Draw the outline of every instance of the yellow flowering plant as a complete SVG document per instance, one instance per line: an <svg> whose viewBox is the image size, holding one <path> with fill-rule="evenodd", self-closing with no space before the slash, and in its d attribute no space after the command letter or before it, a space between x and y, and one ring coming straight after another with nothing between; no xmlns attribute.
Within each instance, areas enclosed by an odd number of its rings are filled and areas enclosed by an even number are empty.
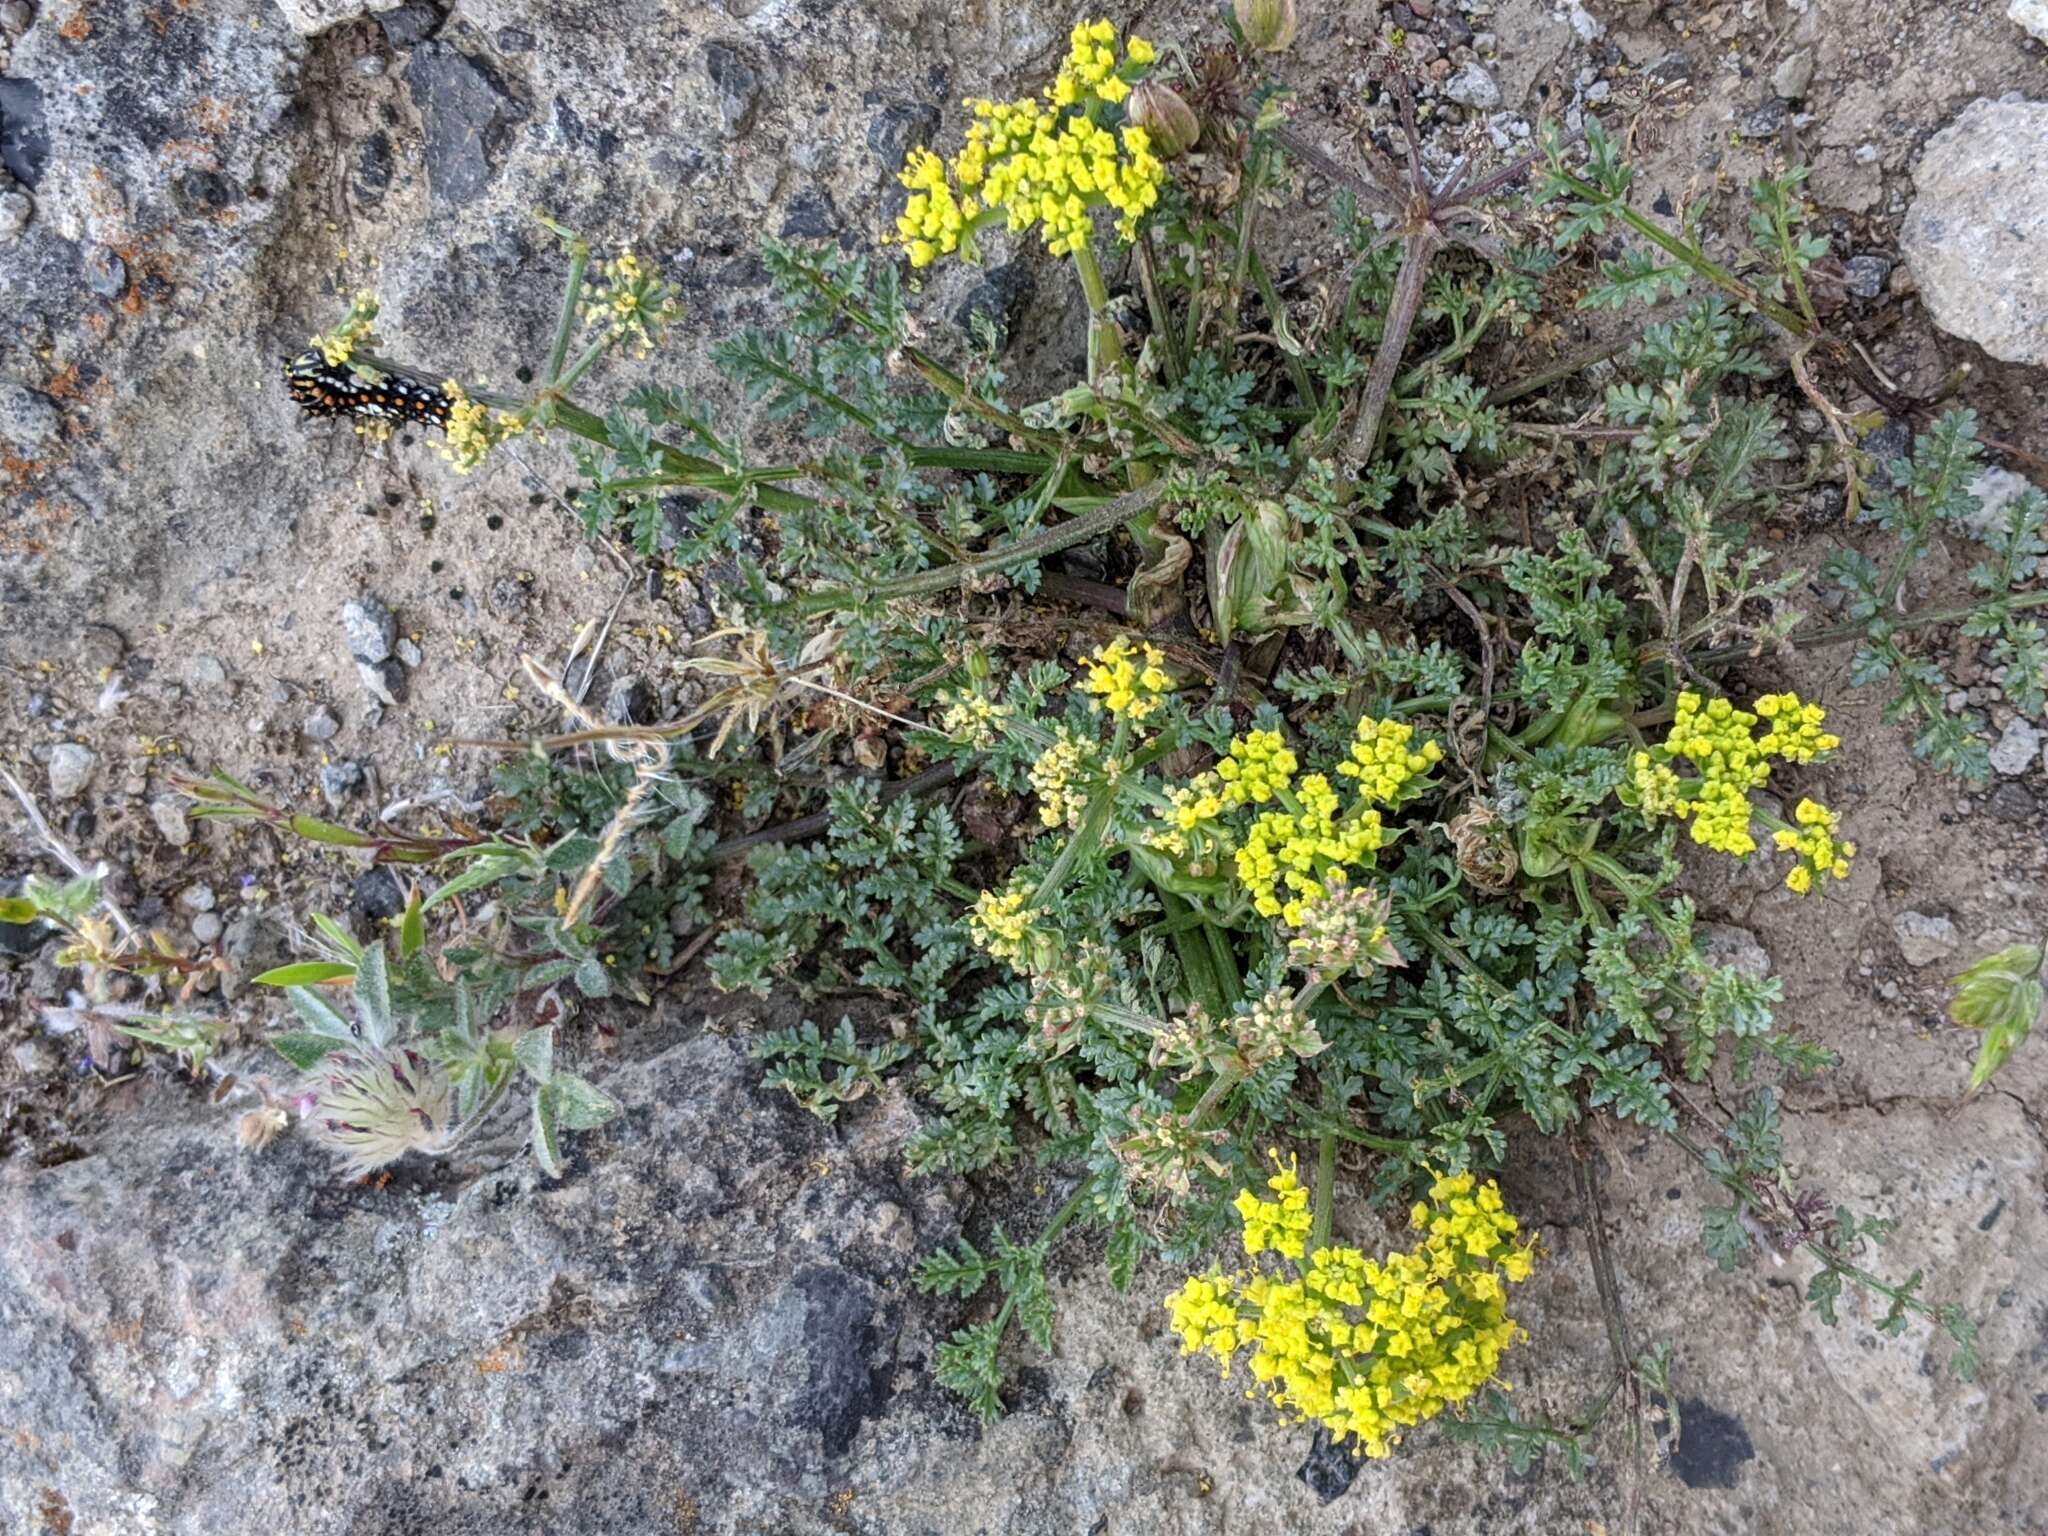
<svg viewBox="0 0 2048 1536"><path fill-rule="evenodd" d="M1657 1131L1698 1161L1712 1195L1699 1230L1714 1263L1802 1252L1819 1314L1851 1283L1947 1330L1969 1365L1969 1320L1858 1259L1882 1228L1831 1208L1782 1161L1777 1080L1826 1068L1831 1053L1779 1025L1780 986L1702 943L1690 879L1716 857L1768 862L1781 907L1850 900L1859 854L1835 699L1745 684L1799 645L1858 641L1851 677L1902 687L1933 762L1970 767L1974 740L1901 636L1956 616L1901 614L1902 560L1965 524L1971 424L1944 417L1872 510L1900 543L1892 568L1844 551L1845 623L1815 628L1793 607L1806 577L1777 558L1786 428L1760 343L1806 255L1786 177L1758 189L1775 242L1731 266L1637 215L1619 145L1599 127L1490 168L1436 153L1414 115L1387 120L1405 155L1331 153L1281 75L1300 20L1288 5L1238 6L1229 45L1191 53L1082 17L1050 77L1023 96L971 95L938 141L912 149L874 249L763 243L776 317L710 348L711 372L806 453L764 455L720 402L649 384L602 412L576 397L601 357L653 347L678 315L677 295L627 246L601 256L558 226L570 271L554 345L520 398L452 382L441 394L454 467L484 464L520 431L573 438L589 528L624 531L662 572L652 600L716 610L716 627L671 675L663 723L544 728L502 774L524 852L515 905L580 986L667 963L666 892L726 901L703 963L721 988L873 1000L878 1010L761 1037L767 1080L818 1114L844 1113L892 1079L917 1107L913 1171L990 1173L1034 1158L1067 1191L1035 1237L965 1236L920 1267L926 1291L1001 1299L939 1350L934 1369L986 1416L999 1412L1012 1327L1051 1347L1050 1248L1075 1223L1096 1229L1119 1287L1151 1260L1192 1276L1172 1302L1181 1341L1244 1373L1279 1407L1376 1456L1420 1423L1470 1424L1516 1334L1505 1300L1531 1263L1489 1175L1518 1161L1517 1133L1555 1136L1602 1116ZM1088 304L1087 373L1022 395L999 315L954 324L951 262L984 255L998 228L1072 265ZM2016 708L2048 690L2048 650L2027 618L2047 511L2023 497L1970 581ZM1691 272L1716 295L1645 326L1598 387L1542 361L1557 297L1618 306L1672 289ZM1415 1223L1412 1245L1374 1258L1332 1240L1325 1213L1338 1181ZM723 841L693 820L673 853L641 824L697 778L716 786ZM365 310L337 326L317 366L378 369ZM539 840L567 827L575 881L544 883ZM595 748L617 769L566 782L549 755ZM1310 176L1334 189L1326 218L1303 223L1293 192ZM1657 263L1587 244L1620 231L1657 244ZM673 696L711 672L739 677L720 703ZM1398 58L1375 59L1398 108L1407 87ZM1526 1438L1578 1449L1579 1428ZM635 857L599 858L616 829Z"/></svg>

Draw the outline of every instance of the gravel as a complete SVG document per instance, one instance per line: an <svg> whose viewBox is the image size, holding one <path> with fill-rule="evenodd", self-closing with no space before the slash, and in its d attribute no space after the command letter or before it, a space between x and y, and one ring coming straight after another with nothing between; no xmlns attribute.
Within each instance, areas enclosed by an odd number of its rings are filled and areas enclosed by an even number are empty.
<svg viewBox="0 0 2048 1536"><path fill-rule="evenodd" d="M1489 111L1499 107L1502 100L1502 93L1493 76L1481 65L1475 61L1468 61L1445 83L1444 90L1446 96L1452 101L1477 111Z"/></svg>
<svg viewBox="0 0 2048 1536"><path fill-rule="evenodd" d="M349 654L360 663L379 664L392 655L396 633L396 620L390 609L377 597L367 594L360 598L344 603L339 614Z"/></svg>
<svg viewBox="0 0 2048 1536"><path fill-rule="evenodd" d="M183 848L191 843L192 831L182 800L175 796L163 795L150 802L149 814L164 840L174 847Z"/></svg>
<svg viewBox="0 0 2048 1536"><path fill-rule="evenodd" d="M331 740L339 733L340 725L334 714L322 707L306 717L301 726L302 733L310 739L322 742Z"/></svg>
<svg viewBox="0 0 2048 1536"><path fill-rule="evenodd" d="M1960 936L1949 917L1908 910L1895 915L1892 928L1903 956L1909 964L1919 969L1954 954L1960 946Z"/></svg>
<svg viewBox="0 0 2048 1536"><path fill-rule="evenodd" d="M319 784L322 797L330 808L339 809L361 789L365 781L364 771L360 764L351 759L324 765L319 771Z"/></svg>
<svg viewBox="0 0 2048 1536"><path fill-rule="evenodd" d="M63 801L76 797L85 789L97 767L97 755L88 748L76 743L58 743L52 750L47 765L50 792L53 799Z"/></svg>
<svg viewBox="0 0 2048 1536"><path fill-rule="evenodd" d="M2024 718L2015 718L2005 728L1989 753L1991 765L1999 774L2008 777L2018 777L2029 772L2042 748L2043 735Z"/></svg>

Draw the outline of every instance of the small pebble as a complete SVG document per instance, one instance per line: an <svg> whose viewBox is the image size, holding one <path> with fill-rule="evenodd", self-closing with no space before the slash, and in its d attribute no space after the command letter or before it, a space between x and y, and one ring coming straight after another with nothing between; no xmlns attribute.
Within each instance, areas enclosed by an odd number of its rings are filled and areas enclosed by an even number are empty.
<svg viewBox="0 0 2048 1536"><path fill-rule="evenodd" d="M391 656L396 636L396 620L388 607L373 595L365 594L362 598L345 603L340 610L340 619L349 652L359 663L379 664Z"/></svg>
<svg viewBox="0 0 2048 1536"><path fill-rule="evenodd" d="M2005 728L1989 753L1990 765L2000 774L2007 777L2017 777L2029 772L2042 748L2043 735L2023 717L2016 717Z"/></svg>
<svg viewBox="0 0 2048 1536"><path fill-rule="evenodd" d="M310 739L323 742L331 740L337 735L340 728L339 722L332 713L322 707L306 717L301 726L302 733Z"/></svg>
<svg viewBox="0 0 2048 1536"><path fill-rule="evenodd" d="M186 847L192 840L192 830L182 802L176 796L164 795L151 802L149 809L151 817L165 841L175 847Z"/></svg>
<svg viewBox="0 0 2048 1536"><path fill-rule="evenodd" d="M321 794L329 807L338 810L364 785L365 776L362 767L354 761L341 761L323 766L318 774Z"/></svg>
<svg viewBox="0 0 2048 1536"><path fill-rule="evenodd" d="M15 34L25 33L33 18L33 10L26 0L0 0L0 30Z"/></svg>
<svg viewBox="0 0 2048 1536"><path fill-rule="evenodd" d="M92 777L97 765L96 753L77 743L63 742L52 748L47 767L50 792L53 799L61 801L73 798L82 792Z"/></svg>
<svg viewBox="0 0 2048 1536"><path fill-rule="evenodd" d="M1875 299L1883 292L1892 265L1882 257L1865 254L1852 257L1846 263L1845 285L1849 293L1858 298Z"/></svg>
<svg viewBox="0 0 2048 1536"><path fill-rule="evenodd" d="M189 911L197 913L211 912L217 904L217 896L211 886L203 882L198 882L181 891L177 898L179 905Z"/></svg>
<svg viewBox="0 0 2048 1536"><path fill-rule="evenodd" d="M34 203L27 193L15 187L0 192L0 244L12 243L25 232L33 218Z"/></svg>
<svg viewBox="0 0 2048 1536"><path fill-rule="evenodd" d="M1444 88L1446 96L1454 102L1477 111L1491 111L1501 104L1500 89L1489 72L1475 61L1469 61L1449 79Z"/></svg>
<svg viewBox="0 0 2048 1536"><path fill-rule="evenodd" d="M45 1075L55 1070L59 1064L57 1057L46 1044L39 1040L31 1039L18 1042L11 1049L11 1058L24 1077L33 1077Z"/></svg>
<svg viewBox="0 0 2048 1536"><path fill-rule="evenodd" d="M185 667L185 679L190 686L197 688L216 688L224 686L227 681L227 672L223 663L217 658L210 655L200 654L192 657Z"/></svg>
<svg viewBox="0 0 2048 1536"><path fill-rule="evenodd" d="M423 652L410 638L400 638L395 643L394 652L398 659L408 668L418 668L423 662Z"/></svg>
<svg viewBox="0 0 2048 1536"><path fill-rule="evenodd" d="M191 930L194 940L200 944L210 944L219 939L224 929L224 925L220 917L210 911L196 916L191 925Z"/></svg>

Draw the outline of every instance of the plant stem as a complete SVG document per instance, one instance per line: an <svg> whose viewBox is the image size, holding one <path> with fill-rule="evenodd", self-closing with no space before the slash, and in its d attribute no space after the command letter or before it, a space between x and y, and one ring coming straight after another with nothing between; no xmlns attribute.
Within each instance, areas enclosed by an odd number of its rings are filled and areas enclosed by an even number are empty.
<svg viewBox="0 0 2048 1536"><path fill-rule="evenodd" d="M1434 226L1426 223L1413 228L1405 237L1403 255L1385 317L1383 334L1364 388L1361 404L1344 451L1345 460L1360 467L1370 463L1375 453L1386 408L1425 293L1428 272L1433 256L1444 240Z"/></svg>
<svg viewBox="0 0 2048 1536"><path fill-rule="evenodd" d="M553 386L559 379L569 346L573 338L582 281L590 255L588 243L579 237L567 238L569 263L564 296L557 332L542 375L545 386Z"/></svg>
<svg viewBox="0 0 2048 1536"><path fill-rule="evenodd" d="M1058 552L1108 532L1145 513L1163 496L1167 483L1161 479L1131 491L1043 532L1006 542L973 559L953 565L891 579L860 588L847 587L796 596L774 606L778 610L802 615L877 601L929 595L994 575L1014 566Z"/></svg>

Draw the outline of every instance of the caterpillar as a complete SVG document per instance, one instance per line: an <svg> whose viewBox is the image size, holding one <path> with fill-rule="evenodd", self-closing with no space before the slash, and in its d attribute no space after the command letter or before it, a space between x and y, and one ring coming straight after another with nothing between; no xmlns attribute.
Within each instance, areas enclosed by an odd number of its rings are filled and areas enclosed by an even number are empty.
<svg viewBox="0 0 2048 1536"><path fill-rule="evenodd" d="M416 421L446 427L452 402L440 388L417 383L391 373L373 379L358 373L349 365L329 365L319 351L312 350L284 359L285 375L292 399L311 416L324 417L343 415L377 420Z"/></svg>

